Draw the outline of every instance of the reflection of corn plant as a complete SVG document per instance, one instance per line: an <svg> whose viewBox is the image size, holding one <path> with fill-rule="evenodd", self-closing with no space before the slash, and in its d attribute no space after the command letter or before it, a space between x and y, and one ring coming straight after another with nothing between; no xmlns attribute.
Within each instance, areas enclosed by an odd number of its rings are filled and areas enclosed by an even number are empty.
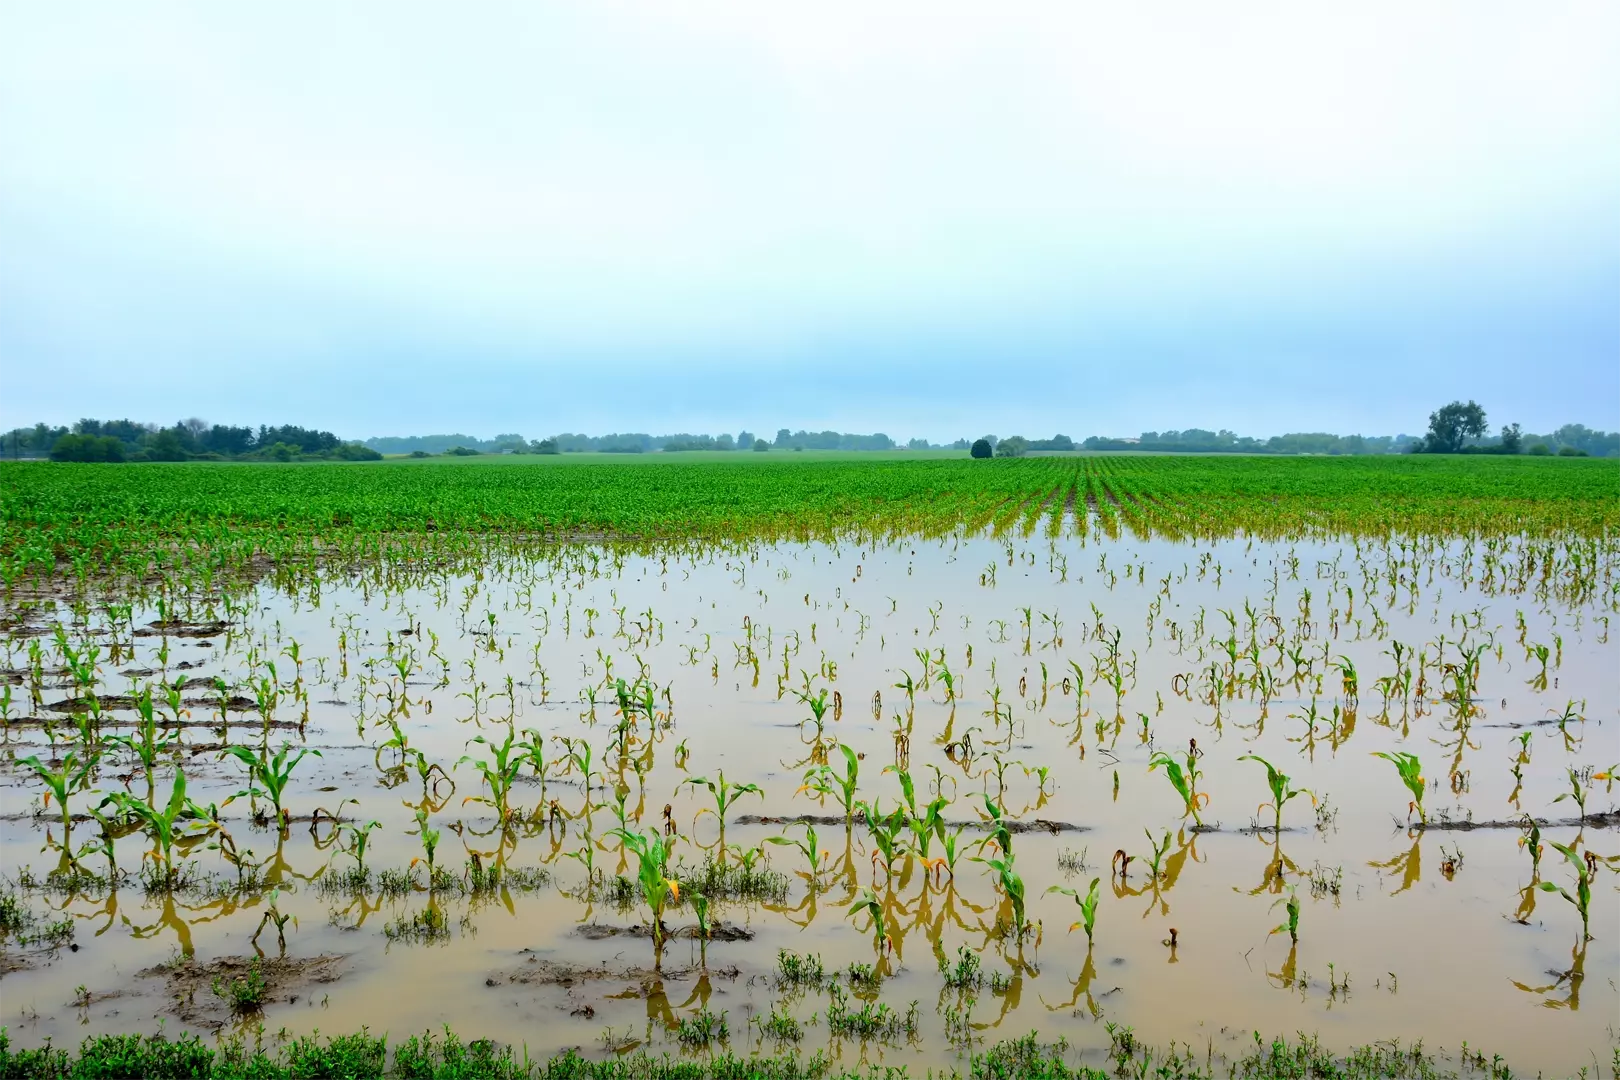
<svg viewBox="0 0 1620 1080"><path fill-rule="evenodd" d="M1543 891L1559 893L1576 908L1582 920L1583 940L1591 940L1589 929L1589 911L1591 896L1591 888L1595 874L1595 858L1584 859L1574 851L1573 845L1567 846L1548 840L1549 844L1565 857L1574 870L1576 880L1574 894L1552 882L1544 882L1539 886Z"/></svg>
<svg viewBox="0 0 1620 1080"><path fill-rule="evenodd" d="M1196 825L1202 825L1199 808L1209 802L1209 796L1196 790L1200 772L1197 767L1197 754L1190 749L1185 756L1185 767L1164 751L1156 752L1149 760L1150 772L1163 767L1167 777L1184 802L1186 814L1192 816Z"/></svg>
<svg viewBox="0 0 1620 1080"><path fill-rule="evenodd" d="M811 791L821 796L833 796L845 810L846 826L850 823L856 805L855 794L858 782L859 760L855 751L846 745L840 744L839 748L846 761L846 768L842 777L826 764L816 766L804 773L803 782L798 791Z"/></svg>
<svg viewBox="0 0 1620 1080"><path fill-rule="evenodd" d="M1082 919L1068 927L1071 934L1075 928L1083 927L1089 942L1093 939L1096 913L1100 897L1100 878L1094 878L1091 882L1086 896L1082 898L1078 891L1069 887L1054 885L1047 890L1048 895L1055 892L1071 896L1079 907Z"/></svg>
<svg viewBox="0 0 1620 1080"><path fill-rule="evenodd" d="M34 755L18 758L18 764L28 766L46 785L48 789L43 798L44 804L48 807L53 794L60 808L65 835L71 828L71 816L68 799L73 792L85 788L100 756L99 751L89 751L82 760L76 751L70 751L63 757L61 768L53 770Z"/></svg>
<svg viewBox="0 0 1620 1080"><path fill-rule="evenodd" d="M751 794L758 795L763 799L763 791L759 786L751 783L730 784L725 777L722 769L717 780L712 781L704 777L689 778L680 782L677 787L688 785L707 787L716 802L713 809L706 808L698 813L711 812L717 817L719 824L719 842L724 846L726 816L730 809L741 797Z"/></svg>
<svg viewBox="0 0 1620 1080"><path fill-rule="evenodd" d="M622 829L614 829L611 834L619 836L627 847L636 854L639 863L638 876L642 895L648 904L651 912L655 957L661 963L661 948L666 932L662 922L663 914L669 900L679 900L679 883L668 876L669 849L663 836L657 829L650 829L644 834Z"/></svg>
<svg viewBox="0 0 1620 1080"><path fill-rule="evenodd" d="M886 951L891 945L882 905L874 892L869 888L862 888L855 902L850 905L846 916L852 917L860 913L866 913L870 919L870 929L874 938L874 945L880 953Z"/></svg>
<svg viewBox="0 0 1620 1080"><path fill-rule="evenodd" d="M1401 780L1413 797L1413 806L1417 809L1421 821L1426 824L1426 815L1423 804L1425 785L1421 764L1417 756L1411 753L1396 751L1394 752L1374 752L1373 755L1389 761L1396 767Z"/></svg>
<svg viewBox="0 0 1620 1080"><path fill-rule="evenodd" d="M293 746L287 742L278 753L270 755L267 748L262 748L258 754L239 746L226 747L221 755L235 757L248 768L250 786L233 797L248 796L252 799L267 798L272 802L278 821L284 817L283 799L295 767L307 756L321 756L320 751L306 748L300 749L289 759Z"/></svg>
<svg viewBox="0 0 1620 1080"><path fill-rule="evenodd" d="M1290 786L1290 777L1280 772L1266 760L1257 755L1248 754L1240 756L1237 760L1253 760L1262 765L1267 771L1267 782L1273 797L1271 803L1261 803L1257 809L1263 809L1268 805L1273 807L1275 814L1274 832L1281 833L1281 813L1287 802L1300 795L1309 795L1314 806L1316 799L1314 794L1305 789L1295 789Z"/></svg>

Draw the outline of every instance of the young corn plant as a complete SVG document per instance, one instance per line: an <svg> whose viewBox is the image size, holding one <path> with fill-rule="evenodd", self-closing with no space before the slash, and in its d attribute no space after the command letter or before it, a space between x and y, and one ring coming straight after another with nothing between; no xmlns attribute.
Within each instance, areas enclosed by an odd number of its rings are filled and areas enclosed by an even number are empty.
<svg viewBox="0 0 1620 1080"><path fill-rule="evenodd" d="M705 777L689 778L680 782L676 789L677 795L680 786L707 787L716 803L713 809L705 808L699 812L699 817L703 813L713 813L719 822L719 842L723 850L725 843L726 816L733 805L744 796L751 794L763 797L763 791L758 785L747 783L732 784L727 781L721 769L717 780L712 781Z"/></svg>
<svg viewBox="0 0 1620 1080"><path fill-rule="evenodd" d="M1573 845L1567 846L1548 839L1547 843L1564 856L1573 869L1575 876L1575 893L1571 892L1552 882L1542 882L1539 887L1544 891L1558 893L1576 908L1582 922L1582 941L1592 940L1589 930L1589 920L1592 884L1595 877L1596 859L1591 857L1584 859L1575 851Z"/></svg>
<svg viewBox="0 0 1620 1080"><path fill-rule="evenodd" d="M284 798L294 769L307 756L321 756L320 750L300 748L294 757L292 744L286 743L275 755L270 755L267 748L263 748L256 754L242 746L225 747L220 756L234 757L245 765L249 774L249 787L231 798L247 796L253 801L264 797L272 803L278 824L285 824L287 812L284 806Z"/></svg>
<svg viewBox="0 0 1620 1080"><path fill-rule="evenodd" d="M622 841L638 858L638 879L643 897L651 911L651 931L655 948L655 966L661 966L662 945L667 933L663 923L663 915L669 900L679 900L679 883L669 875L669 848L663 835L656 829L649 829L645 834L623 829L615 829L609 834L618 836Z"/></svg>
<svg viewBox="0 0 1620 1080"><path fill-rule="evenodd" d="M1025 905L1026 885L1014 867L1014 855L1008 854L1004 857L993 856L983 859L977 859L996 873L998 885L1011 903L1014 920L1014 940L1021 944L1030 927L1027 922Z"/></svg>
<svg viewBox="0 0 1620 1080"><path fill-rule="evenodd" d="M1426 815L1423 804L1423 800L1426 783L1422 773L1422 766L1417 756L1411 753L1396 751L1394 752L1374 752L1373 755L1391 762L1397 770L1401 780L1413 797L1409 809L1416 809L1422 823L1426 824Z"/></svg>
<svg viewBox="0 0 1620 1080"><path fill-rule="evenodd" d="M506 825L510 819L509 798L511 788L520 774L526 759L517 747L514 734L509 730L504 741L498 745L483 736L477 736L471 741L484 744L491 752L491 760L476 759L469 755L464 755L457 764L471 763L480 773L489 789L489 794L464 797L463 805L476 801L489 806L497 812L501 825Z"/></svg>
<svg viewBox="0 0 1620 1080"><path fill-rule="evenodd" d="M786 836L770 837L764 842L782 846L792 847L800 851L806 858L809 868L808 872L803 875L812 889L816 887L823 872L823 861L829 858L830 852L819 848L817 832L813 825L807 822L800 822L806 831L803 840L796 840Z"/></svg>
<svg viewBox="0 0 1620 1080"><path fill-rule="evenodd" d="M1155 753L1149 760L1149 771L1154 771L1162 767L1171 784L1183 800L1185 808L1184 816L1190 815L1196 825L1202 825L1200 808L1209 803L1209 795L1197 790L1198 780L1201 774L1197 766L1197 752L1190 749L1185 755L1185 765L1179 763L1168 753L1161 751Z"/></svg>
<svg viewBox="0 0 1620 1080"><path fill-rule="evenodd" d="M1047 894L1058 893L1067 895L1074 899L1081 913L1081 920L1074 923L1068 928L1071 934L1074 929L1083 927L1089 943L1093 940L1097 907L1100 899L1100 877L1093 879L1084 898L1076 889L1057 885L1052 886L1047 890Z"/></svg>
<svg viewBox="0 0 1620 1080"><path fill-rule="evenodd" d="M423 856L413 857L409 866L413 871L418 862L426 864L428 875L428 889L432 890L434 883L436 849L440 841L441 835L440 831L429 827L427 811L418 808L416 815L419 831L419 839L424 852Z"/></svg>
<svg viewBox="0 0 1620 1080"><path fill-rule="evenodd" d="M1567 800L1575 802L1579 812L1579 821L1584 825L1586 814L1585 805L1588 792L1588 786L1583 784L1580 771L1573 768L1567 768L1567 774L1571 790L1558 796L1553 800L1555 804ZM1595 774L1594 779L1599 778Z"/></svg>
<svg viewBox="0 0 1620 1080"><path fill-rule="evenodd" d="M846 745L840 744L838 748L846 760L846 768L841 776L826 764L817 765L806 772L803 777L803 782L796 793L809 791L823 797L832 796L845 810L846 829L851 823L857 803L855 797L859 774L859 758L855 751Z"/></svg>
<svg viewBox="0 0 1620 1080"><path fill-rule="evenodd" d="M1267 771L1267 782L1272 795L1272 802L1259 804L1258 810L1262 810L1269 806L1274 810L1274 832L1280 835L1281 829L1281 816L1284 806L1293 799L1301 795L1309 796L1314 807L1317 798L1308 789L1295 789L1290 786L1290 777L1276 769L1273 765L1258 755L1247 754L1240 756L1237 760L1252 760L1262 765Z"/></svg>
<svg viewBox="0 0 1620 1080"><path fill-rule="evenodd" d="M109 735L103 740L106 744L124 747L136 756L144 768L147 784L149 801L153 798L154 772L159 757L176 746L180 740L176 735L160 734L150 686L144 688L135 701L140 720L133 735Z"/></svg>
<svg viewBox="0 0 1620 1080"><path fill-rule="evenodd" d="M145 855L161 868L166 883L174 880L174 852L177 845L184 840L187 822L192 820L192 811L196 808L186 799L186 781L184 771L177 769L170 799L161 810L122 792L115 792L104 799L101 805L113 804L119 812L135 820L154 845ZM206 823L208 828L218 828L216 823Z"/></svg>
<svg viewBox="0 0 1620 1080"><path fill-rule="evenodd" d="M81 758L75 749L63 755L61 768L52 769L33 754L17 759L19 765L27 766L45 783L47 790L43 798L44 805L48 808L53 795L60 809L65 838L70 833L72 821L69 805L69 795L86 787L100 757L99 751L89 751Z"/></svg>

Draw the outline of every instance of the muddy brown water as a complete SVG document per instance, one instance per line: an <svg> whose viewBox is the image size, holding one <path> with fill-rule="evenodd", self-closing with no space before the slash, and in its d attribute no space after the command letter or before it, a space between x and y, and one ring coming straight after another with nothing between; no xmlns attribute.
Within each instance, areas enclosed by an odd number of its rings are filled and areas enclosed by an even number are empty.
<svg viewBox="0 0 1620 1080"><path fill-rule="evenodd" d="M966 1006L972 1036L986 1043L1034 1031L1099 1054L1111 1022L1150 1042L1236 1055L1261 1034L1316 1032L1332 1047L1389 1039L1502 1053L1517 1068L1563 1073L1610 1060L1620 1011L1616 797L1604 773L1619 760L1620 644L1611 637L1617 552L1613 542L1397 545L1117 540L1075 535L767 547L657 558L577 545L541 562L495 557L477 572L380 586L350 577L292 597L261 586L226 620L217 609L155 628L155 608L112 630L100 614L71 636L97 641L108 732L129 732L138 687L190 664L175 754L155 769L160 806L180 761L194 801L220 804L243 787L243 766L221 756L211 680L228 681L228 742L257 746L256 685L275 663L279 693L268 741L318 748L293 771L285 832L251 821L245 797L222 809L223 825L264 884L233 893L237 871L200 840L188 858L212 888L151 897L135 879L73 891L15 887L61 866L61 818L17 757L53 754L42 722L12 724L0 778L0 869L39 921L73 919L72 947L3 939L2 1019L20 1044L152 1030L386 1031L396 1038L443 1025L544 1053L635 1044L682 1053L673 1025L704 1007L727 1016L732 1050L779 1048L749 1021L785 1009L805 1024L802 1049L917 1069L958 1061L943 1013ZM645 903L619 904L570 854L592 843L595 870L634 879L638 860L616 838L615 784L624 781L632 827L677 830L673 854L688 871L721 854L711 794L686 779L758 784L729 810L724 839L785 880L758 899L714 902L715 939L700 948L689 903L665 914L672 936L656 960ZM943 793L946 820L968 826L953 876L906 858L885 873L866 825L799 788L819 743L799 689L829 693L821 747L841 742L861 754L858 796L898 808L896 714L921 804ZM372 872L405 870L423 851L414 813L426 801L440 865L461 879L470 861L528 871L523 887L473 893L410 891L332 891L320 885L356 863L317 807L356 823L377 821L364 857ZM872 963L887 977L856 996L920 1011L916 1036L863 1042L826 1031L827 994L777 986L777 951L819 955L828 971ZM28 708L28 644L66 609L23 610L7 661L19 713L48 720L61 752L75 735L54 704L82 696L48 655L40 710ZM551 772L515 783L502 829L472 764L507 733L542 733ZM1020 946L1007 931L1013 909L977 854L987 793L1006 808L1033 931ZM1597 855L1589 942L1560 894L1535 890L1519 821L1543 821L1539 879L1574 891L1573 870L1551 841ZM653 721L638 712L629 755L652 754L643 778L618 764L613 676L655 684ZM240 977L255 933L272 966L262 1013L235 1014L212 989ZM1197 740L1201 830L1151 755L1182 755ZM145 796L145 771L121 749L105 758L90 787ZM410 744L455 781L425 785L384 743L390 710ZM946 989L936 962L965 948L981 959L985 983L971 994ZM1392 765L1373 752L1415 752L1424 766L1426 830ZM1311 793L1288 802L1276 835L1264 769L1244 754L1262 755ZM872 888L888 914L894 951L878 953L865 917L845 914L861 888ZM1075 901L1049 887L1085 888L1101 878L1094 943L1088 948ZM811 821L827 868L811 889L804 855L767 837L802 838ZM597 774L586 791L557 736L587 740ZM913 703L897 684L924 675L916 649L943 656L956 683L952 701L934 659ZM73 795L75 848L99 835L86 813L100 794ZM133 873L150 844L138 832L116 841L117 865ZM433 909L444 928L426 941L388 932ZM1479 646L1475 682L1459 702L1454 676ZM1357 668L1357 707L1324 656ZM286 947L264 920L274 886ZM1298 899L1298 942L1282 931L1290 895ZM1109 876L1118 849L1133 857L1125 880ZM1587 802L1585 823L1569 792L1571 768ZM1412 669L1412 689L1376 685ZM391 657L413 655L403 686ZM1157 879L1148 864L1168 833Z"/></svg>

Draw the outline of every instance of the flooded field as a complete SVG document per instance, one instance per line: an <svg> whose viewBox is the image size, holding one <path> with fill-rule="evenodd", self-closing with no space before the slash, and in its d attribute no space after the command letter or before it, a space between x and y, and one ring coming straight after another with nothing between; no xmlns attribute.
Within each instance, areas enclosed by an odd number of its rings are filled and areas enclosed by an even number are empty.
<svg viewBox="0 0 1620 1080"><path fill-rule="evenodd" d="M19 588L4 612L5 761L0 766L0 869L6 877L0 1020L23 1046L108 1032L415 1032L443 1027L526 1047L532 1055L794 1050L921 1071L1032 1030L1097 1066L1127 1026L1137 1041L1217 1061L1254 1050L1256 1035L1315 1033L1335 1048L1385 1040L1502 1054L1514 1068L1562 1075L1610 1062L1620 1035L1617 803L1620 550L1611 537L1179 541L1076 522L1072 512L1007 530L909 540L650 545L484 541L452 558L353 560L236 589L184 594L155 579L137 594L82 599Z"/></svg>

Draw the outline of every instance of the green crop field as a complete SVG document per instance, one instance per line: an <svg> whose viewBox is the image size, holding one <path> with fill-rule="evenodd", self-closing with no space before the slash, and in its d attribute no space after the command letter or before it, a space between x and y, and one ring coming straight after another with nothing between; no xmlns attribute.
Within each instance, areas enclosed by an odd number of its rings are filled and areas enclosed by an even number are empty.
<svg viewBox="0 0 1620 1080"><path fill-rule="evenodd" d="M1541 533L1554 531L1605 532L1620 525L1620 461L1464 458L1054 457L1007 460L792 459L672 462L654 468L616 462L562 467L524 462L493 468L471 463L283 465L266 464L83 466L35 463L0 465L0 552L8 581L32 567L53 567L57 560L116 563L180 541L197 548L281 549L297 538L319 539L327 548L364 535L501 530L568 536L707 540L762 535L813 537L934 534L955 529L1059 528L1088 514L1110 529L1175 536L1375 534L1408 532Z"/></svg>

